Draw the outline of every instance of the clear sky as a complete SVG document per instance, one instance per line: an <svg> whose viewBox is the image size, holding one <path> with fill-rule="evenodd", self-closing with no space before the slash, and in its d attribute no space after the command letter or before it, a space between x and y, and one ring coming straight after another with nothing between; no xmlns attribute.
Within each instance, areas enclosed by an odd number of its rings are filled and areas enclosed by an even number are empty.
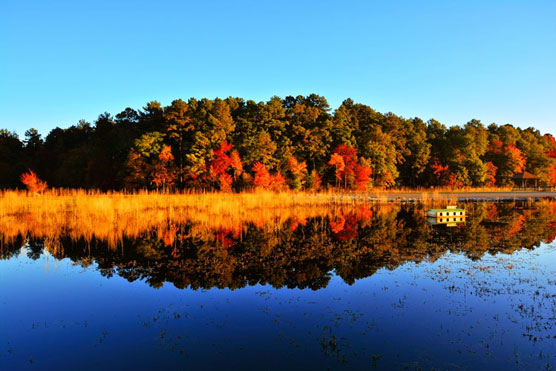
<svg viewBox="0 0 556 371"><path fill-rule="evenodd" d="M36 127L43 135L56 126L67 127L83 119L91 122L102 112L117 113L128 107L139 109L152 99L167 105L175 98L238 96L259 101L279 96L316 93L325 96L334 109L348 96L381 112L390 111L405 117L435 118L448 125L463 124L474 117L485 123L510 123L523 127L533 126L544 132L556 132L556 1L292 1L54 1L1 0L0 9L0 127L17 131L21 136L29 127Z"/></svg>

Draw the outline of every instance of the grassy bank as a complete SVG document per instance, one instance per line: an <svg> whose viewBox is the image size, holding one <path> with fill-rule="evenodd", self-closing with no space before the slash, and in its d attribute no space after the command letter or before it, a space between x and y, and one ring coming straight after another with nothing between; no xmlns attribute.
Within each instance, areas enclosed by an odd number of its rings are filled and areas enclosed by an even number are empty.
<svg viewBox="0 0 556 371"><path fill-rule="evenodd" d="M10 191L0 193L0 228L3 238L14 238L20 235L47 237L54 241L63 233L74 239L82 238L88 241L94 237L109 241L110 245L116 246L123 237L136 237L148 230L157 229L161 235L168 233L175 225L188 221L215 229L241 230L243 224L250 222L260 225L273 221L284 221L291 218L305 218L324 215L340 207L351 207L364 202L353 197L338 194L276 193L263 192L235 194L226 193L184 194L172 194L141 192L132 194L88 192L73 190L53 190L40 195ZM270 223L277 226L282 223Z"/></svg>
<svg viewBox="0 0 556 371"><path fill-rule="evenodd" d="M428 206L442 206L453 204L466 197L493 200L502 197L517 197L515 193L507 192L440 192L378 191L374 193L354 194L332 192L320 193L287 192L281 193L264 192L244 193L191 193L175 194L151 192L126 193L114 192L104 193L79 190L50 190L41 195L20 191L0 191L0 243L22 236L46 238L53 244L63 235L76 240L83 239L88 242L95 238L107 241L112 246L118 246L124 237L134 238L148 231L157 230L162 239L177 233L175 227L187 221L206 229L232 231L239 234L248 222L266 228L278 228L285 220L298 220L302 222L308 218L348 212L367 212L370 202L384 204L387 210L387 204L393 201L416 201Z"/></svg>

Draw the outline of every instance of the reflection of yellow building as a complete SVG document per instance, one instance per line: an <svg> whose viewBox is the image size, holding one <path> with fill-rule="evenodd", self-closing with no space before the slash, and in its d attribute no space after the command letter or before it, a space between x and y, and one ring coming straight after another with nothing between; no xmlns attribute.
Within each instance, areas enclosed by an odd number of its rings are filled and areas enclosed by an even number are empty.
<svg viewBox="0 0 556 371"><path fill-rule="evenodd" d="M459 224L465 223L465 216L459 217L448 217L430 218L432 217L427 218L427 222L432 225L445 225L448 227L453 227Z"/></svg>
<svg viewBox="0 0 556 371"><path fill-rule="evenodd" d="M430 209L427 213L429 223L434 225L439 224L443 224L450 227L455 226L459 223L465 222L465 209L460 209L455 206L449 206L444 209Z"/></svg>

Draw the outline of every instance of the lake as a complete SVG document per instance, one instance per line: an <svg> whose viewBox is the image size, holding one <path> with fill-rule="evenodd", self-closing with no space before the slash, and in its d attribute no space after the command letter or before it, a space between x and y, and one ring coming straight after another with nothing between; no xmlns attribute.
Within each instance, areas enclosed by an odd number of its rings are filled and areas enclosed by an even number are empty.
<svg viewBox="0 0 556 371"><path fill-rule="evenodd" d="M0 229L0 369L355 369L552 369L556 364L556 201L549 200L491 203L457 203L466 210L465 222L450 226L435 223L426 218L427 207L419 203L355 205L308 213L297 211L280 218L212 223L169 216L166 222L134 229L132 233L120 233L112 238L108 227L94 224L87 233L61 225L50 231L46 220L39 226L25 214Z"/></svg>

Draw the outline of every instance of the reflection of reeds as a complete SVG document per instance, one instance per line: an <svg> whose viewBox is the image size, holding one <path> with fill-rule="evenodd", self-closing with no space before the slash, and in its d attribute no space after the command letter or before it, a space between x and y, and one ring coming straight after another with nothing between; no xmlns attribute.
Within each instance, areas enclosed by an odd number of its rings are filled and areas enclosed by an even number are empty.
<svg viewBox="0 0 556 371"><path fill-rule="evenodd" d="M108 241L110 245L117 246L123 237L136 237L147 230L158 229L161 236L168 233L167 229L170 224L187 221L217 229L223 229L235 231L241 230L243 224L250 222L258 226L268 225L280 225L287 220L295 217L301 220L306 218L326 215L331 209L357 204L363 202L350 197L333 194L279 193L262 192L237 194L212 193L200 194L171 194L142 192L133 194L115 193L102 193L79 191L52 191L40 196L19 192L8 191L0 194L0 229L3 240L9 240L19 235L46 238L54 242L63 234L75 239L90 240L94 237Z"/></svg>
<svg viewBox="0 0 556 371"><path fill-rule="evenodd" d="M13 241L19 236L45 238L51 247L55 247L62 236L77 240L90 241L94 238L106 241L113 247L118 246L124 237L135 238L148 231L156 230L159 237L167 245L172 245L176 233L175 226L189 221L196 226L194 233L201 233L205 230L221 231L222 237L229 233L240 236L247 222L266 229L279 229L287 220L290 229L309 218L354 213L367 213L360 206L376 202L381 205L375 213L389 210L392 206L386 193L372 197L368 194L314 193L299 193L291 192L281 193L261 192L236 194L228 193L176 194L142 192L130 194L113 192L103 193L78 190L51 190L42 195L10 191L0 192L0 244ZM456 204L456 200L448 195L428 192L421 194L422 207Z"/></svg>

